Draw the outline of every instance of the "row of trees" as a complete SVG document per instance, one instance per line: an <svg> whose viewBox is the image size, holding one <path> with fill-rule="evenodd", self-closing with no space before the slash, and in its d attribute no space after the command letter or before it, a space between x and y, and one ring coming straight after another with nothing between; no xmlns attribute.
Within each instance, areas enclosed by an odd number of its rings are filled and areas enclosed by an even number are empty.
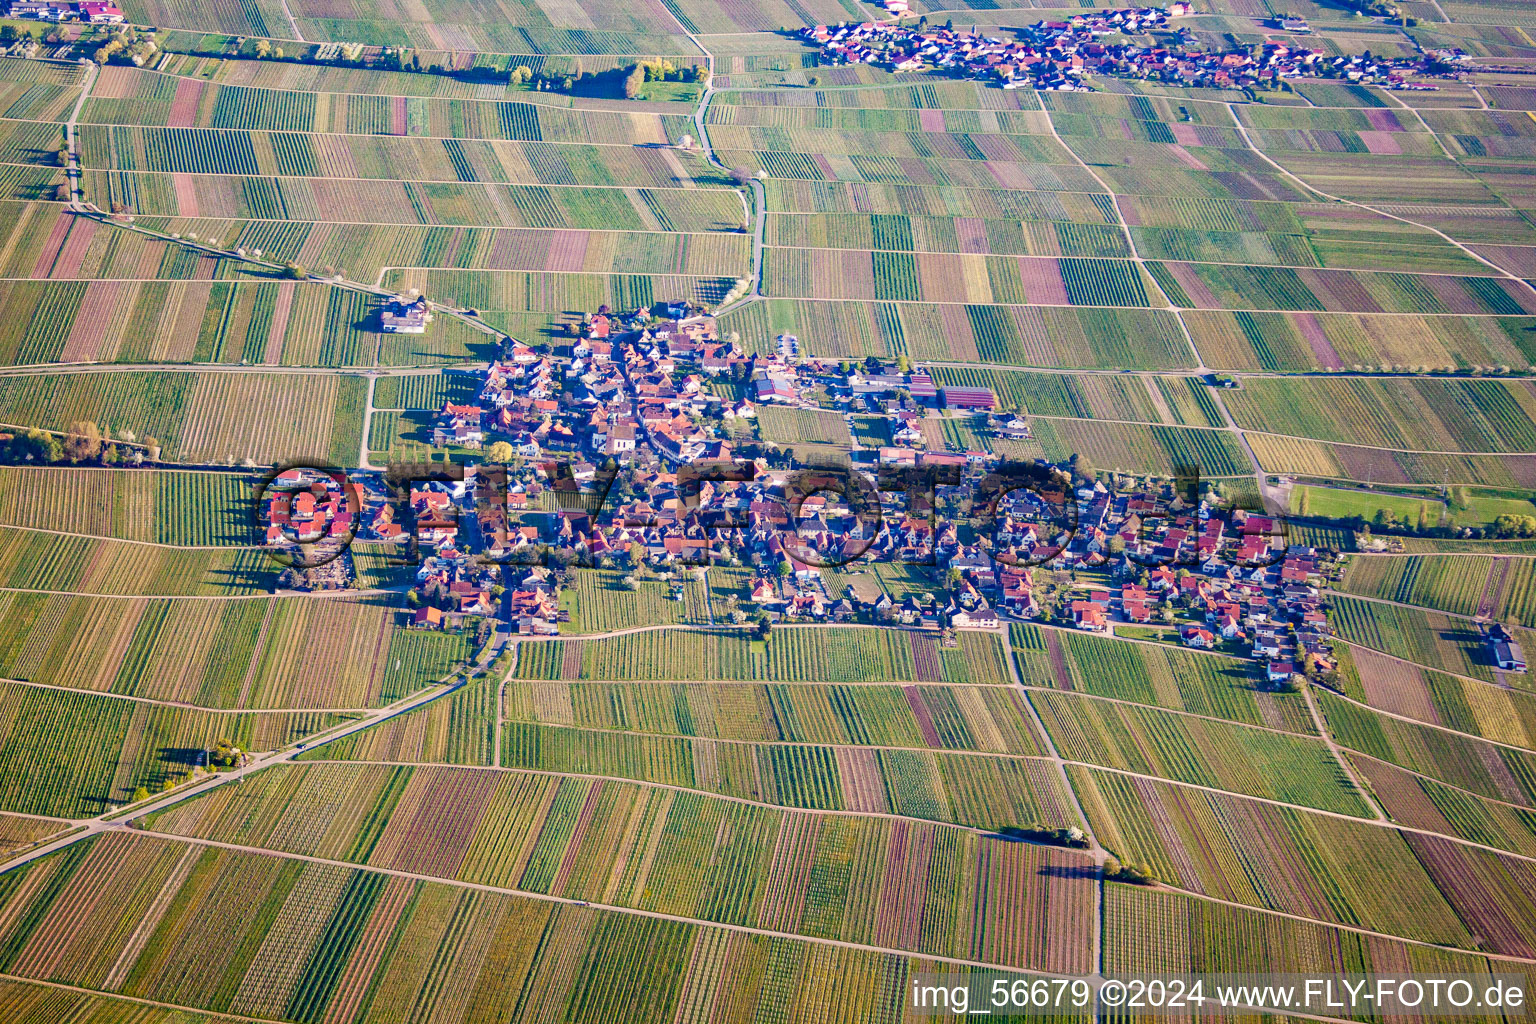
<svg viewBox="0 0 1536 1024"><path fill-rule="evenodd" d="M130 461L136 463L143 460L144 452L139 448L107 440L99 426L92 421L77 421L61 436L34 427L6 435L0 435L0 463L17 465L66 463L115 465ZM158 441L147 436L141 444L154 457L158 455Z"/></svg>
<svg viewBox="0 0 1536 1024"><path fill-rule="evenodd" d="M708 67L697 65L688 65L678 68L669 61L663 60L654 62L643 62L633 65L626 71L623 87L625 99L636 99L647 82L692 82L707 83L709 76Z"/></svg>
<svg viewBox="0 0 1536 1024"><path fill-rule="evenodd" d="M1044 844L1079 849L1088 849L1090 845L1085 832L1080 827L1052 827L1036 823L1023 826L1008 826L999 830L1002 835Z"/></svg>
<svg viewBox="0 0 1536 1024"><path fill-rule="evenodd" d="M403 47L386 47L375 56L365 56L367 47L359 43L341 43L334 54L323 59L319 56L320 46L304 45L296 55L288 55L283 48L266 39L257 39L253 45L247 37L235 37L219 49L194 47L184 52L194 56L210 56L228 59L259 59L344 67L353 67L450 76L463 81L507 82L509 73L495 66L477 65L466 68L446 67L440 64L424 64L418 51ZM58 41L57 33L50 33L46 41Z"/></svg>
<svg viewBox="0 0 1536 1024"><path fill-rule="evenodd" d="M1509 514L1496 516L1489 530L1493 536L1501 539L1526 538L1536 537L1536 516Z"/></svg>
<svg viewBox="0 0 1536 1024"><path fill-rule="evenodd" d="M513 68L506 74L509 85L526 87L536 91L552 91L576 95L615 98L621 95L628 100L637 98L647 82L683 82L706 83L709 78L708 67L693 65L675 66L669 61L642 62L623 67L595 73L584 70L580 60L575 59L568 74L540 74L523 64Z"/></svg>

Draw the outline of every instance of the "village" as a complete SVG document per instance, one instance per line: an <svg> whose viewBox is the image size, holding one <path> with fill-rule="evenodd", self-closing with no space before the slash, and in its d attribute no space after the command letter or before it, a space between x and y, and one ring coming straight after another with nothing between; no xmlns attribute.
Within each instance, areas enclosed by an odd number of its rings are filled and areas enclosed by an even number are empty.
<svg viewBox="0 0 1536 1024"><path fill-rule="evenodd" d="M570 617L562 597L576 573L596 568L673 589L711 565L740 568L749 581L731 603L730 622L766 629L776 621L886 623L924 630L999 629L1010 621L1036 621L1099 634L1169 642L1258 659L1275 687L1296 686L1295 675L1327 680L1335 668L1323 589L1342 569L1334 553L1287 542L1283 520L1261 512L1226 508L1213 489L1097 473L1075 458L1059 466L1010 462L995 451L929 445L922 422L963 417L999 443L1031 436L1026 416L1005 410L987 388L938 386L921 366L870 359L855 365L800 357L798 339L783 335L769 354L747 353L737 339L719 337L713 317L679 302L650 311L595 311L549 347L513 341L487 369L474 372L475 400L439 409L432 441L459 454L455 463L427 463L412 481L366 471L347 477L348 494L329 478L269 505L268 542L345 537L415 553L408 611L418 629L455 629L483 617L518 635L558 635ZM763 441L753 422L769 407L821 416L872 414L889 422L889 444L791 447ZM345 556L315 570L291 571L285 585L300 589L356 586ZM879 585L878 565L912 566L932 586L897 597ZM405 316L418 300L402 296L385 315ZM864 501L848 481L866 479Z"/></svg>
<svg viewBox="0 0 1536 1024"><path fill-rule="evenodd" d="M897 20L816 26L804 29L801 35L820 48L822 60L830 64L866 64L899 72L934 71L999 83L1004 89L1033 88L1048 91L1077 91L1091 88L1084 80L1094 75L1147 79L1189 86L1235 89L1265 88L1292 79L1319 77L1405 89L1434 89L1432 85L1408 81L1408 75L1428 72L1438 57L1388 58L1370 54L1338 55L1283 40L1222 51L1197 47L1192 32L1174 29L1173 21L1194 14L1189 3L1175 2L1168 7L1109 9L1074 15L1065 20L1040 21L1016 31L1013 42L956 28L951 20L941 27L929 24L926 16L915 23L905 22L907 0L885 0L886 8ZM1274 27L1294 36L1311 32L1304 18L1275 18ZM1153 32L1172 36L1166 43L1153 41Z"/></svg>

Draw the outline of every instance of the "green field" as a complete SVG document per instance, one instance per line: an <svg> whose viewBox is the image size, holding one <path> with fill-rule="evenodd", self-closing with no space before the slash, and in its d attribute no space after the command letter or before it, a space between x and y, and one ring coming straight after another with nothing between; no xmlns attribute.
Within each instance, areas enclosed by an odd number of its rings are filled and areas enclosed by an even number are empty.
<svg viewBox="0 0 1536 1024"><path fill-rule="evenodd" d="M1417 523L1422 510L1428 526L1439 525L1445 504L1438 499L1418 499L1405 495L1351 490L1304 485L1299 485L1292 489L1290 511L1296 515L1329 519L1349 519L1360 518L1372 521L1381 510L1385 509L1397 520L1411 525Z"/></svg>
<svg viewBox="0 0 1536 1024"><path fill-rule="evenodd" d="M1321 693L1320 704L1331 731L1343 747L1408 769L1476 795L1526 807L1536 807L1535 754L1506 747L1498 747L1457 733L1390 718L1343 699Z"/></svg>
<svg viewBox="0 0 1536 1024"><path fill-rule="evenodd" d="M91 469L0 467L0 519L5 525L126 540L193 546L248 545L256 542L249 504L254 495L256 479L242 473L116 472Z"/></svg>
<svg viewBox="0 0 1536 1024"><path fill-rule="evenodd" d="M140 785L154 791L168 781L185 782L203 753L223 737L246 750L272 750L345 721L343 716L322 713L286 712L223 714L140 703L104 695L80 693L64 694L16 684L3 684L5 740L0 749L0 809L21 813L74 817L95 816L127 802Z"/></svg>
<svg viewBox="0 0 1536 1024"><path fill-rule="evenodd" d="M1255 662L1157 645L1124 643L1071 632L1015 624L1011 629L1023 684L1069 690L1107 699L1164 708L1212 718L1312 735L1316 730L1299 695L1269 693ZM1069 669L1066 679L1056 675L1058 661Z"/></svg>
<svg viewBox="0 0 1536 1024"><path fill-rule="evenodd" d="M301 458L317 458L344 465L355 461L360 441L362 405L367 386L361 378L349 376L153 372L135 373L44 375L0 378L0 423L62 431L77 421L91 420L118 437L125 431L146 444L157 440L167 460L235 465L246 459L265 464Z"/></svg>
<svg viewBox="0 0 1536 1024"><path fill-rule="evenodd" d="M521 651L515 675L522 679L638 680L683 679L706 681L729 680L764 680L812 683L839 682L938 681L1003 685L1009 674L1000 642L990 634L962 634L956 650L938 650L931 637L897 630L850 627L788 627L774 631L766 642L750 640L745 633L720 629L684 631L657 630L589 640L572 639L531 643Z"/></svg>
<svg viewBox="0 0 1536 1024"><path fill-rule="evenodd" d="M1066 759L1315 808L1360 816L1367 814L1360 796L1320 739L1276 733L1127 704L1113 704L1061 692L1030 696L1062 756Z"/></svg>
<svg viewBox="0 0 1536 1024"><path fill-rule="evenodd" d="M570 614L570 622L565 624L567 633L603 632L643 625L657 625L670 622L703 625L710 622L705 583L686 573L671 582L645 577L636 578L617 571L594 569L575 573L572 586L561 594L562 605ZM629 589L626 578L635 580L634 589Z"/></svg>

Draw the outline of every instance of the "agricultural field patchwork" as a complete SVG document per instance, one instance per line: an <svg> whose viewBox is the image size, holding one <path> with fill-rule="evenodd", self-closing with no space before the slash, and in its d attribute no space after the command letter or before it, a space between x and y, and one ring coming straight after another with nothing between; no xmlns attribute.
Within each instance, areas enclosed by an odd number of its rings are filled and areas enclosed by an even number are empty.
<svg viewBox="0 0 1536 1024"><path fill-rule="evenodd" d="M1111 703L1063 693L1030 695L1061 755L1071 761L1320 809L1360 816L1366 812L1361 796L1320 739L1209 720L1130 704ZM1142 736L1154 740L1152 745L1143 745Z"/></svg>
<svg viewBox="0 0 1536 1024"><path fill-rule="evenodd" d="M1415 968L1482 975L1497 970L1487 957L1471 952L1442 950L1391 940L1378 940L1336 927L1305 922L1171 892L1149 891L1138 887L1120 886L1110 888L1105 910L1109 921L1106 970L1128 974L1154 972L1231 972L1251 964L1261 949L1265 964L1277 970L1318 969L1321 963L1336 971L1385 970L1387 964L1412 962ZM1147 934L1169 935L1167 943L1148 943L1143 940Z"/></svg>
<svg viewBox="0 0 1536 1024"><path fill-rule="evenodd" d="M913 359L1083 369L1184 369L1193 365L1193 357L1173 318L1155 310L1120 308L1077 308L1066 305L1012 305L967 300L962 303L929 303L914 301L832 301L771 299L734 309L720 319L743 337L769 339L778 329L794 333L817 356L836 358L906 355Z"/></svg>
<svg viewBox="0 0 1536 1024"><path fill-rule="evenodd" d="M1012 978L1258 971L1492 975L1536 966L1536 577L1536 88L1536 17L1517 0L1408 0L1394 8L1225 0L1118 15L1035 3L813 0L420 0L122 0L123 26L11 16L0 55L0 1021L331 1024L549 1022L898 1024L924 971L995 971ZM845 470L879 482L879 526L862 527L835 478ZM791 512L792 475L811 466L833 487ZM1074 532L1049 519L1057 490L1077 507ZM1287 1024L1279 1005L1241 1019Z"/></svg>
<svg viewBox="0 0 1536 1024"><path fill-rule="evenodd" d="M1341 746L1380 761L1394 764L1475 795L1527 808L1533 806L1532 768L1536 766L1536 754L1470 737L1445 727L1422 725L1377 712L1343 698L1323 693L1319 700L1325 719Z"/></svg>
<svg viewBox="0 0 1536 1024"><path fill-rule="evenodd" d="M1349 593L1438 609L1462 616L1491 616L1527 627L1536 626L1536 611L1530 606L1533 564L1529 559L1466 556L1450 561L1447 557L1419 556L1396 560L1358 559L1351 569L1344 585Z"/></svg>
<svg viewBox="0 0 1536 1024"><path fill-rule="evenodd" d="M506 719L584 729L708 738L740 742L785 742L969 750L1028 755L1045 752L1021 705L1021 695L998 687L862 685L815 687L767 684L659 684L522 682L506 687Z"/></svg>
<svg viewBox="0 0 1536 1024"><path fill-rule="evenodd" d="M0 521L9 526L132 541L153 542L190 547L243 546L258 542L247 505L258 483L255 477L240 473L155 471L127 474L85 468L48 470L37 467L6 467L0 470Z"/></svg>
<svg viewBox="0 0 1536 1024"><path fill-rule="evenodd" d="M1043 940L1034 926L1091 903L1091 878L1060 869L1083 863L1082 855L1008 843L950 827L845 816L809 815L634 784L454 768L315 764L266 773L231 801L194 802L149 824L154 831L238 843L534 893L542 893L711 921L937 953L960 947L1018 967L1077 966L1087 956L1087 921L1070 934L1052 932ZM957 931L969 917L956 912L971 883L1000 889L984 903L995 911ZM916 871L927 874L924 890L900 890L881 884ZM334 816L321 823L306 806L323 793L333 802ZM451 830L427 824L439 812L456 820ZM812 860L796 855L811 848L825 851Z"/></svg>
<svg viewBox="0 0 1536 1024"><path fill-rule="evenodd" d="M1333 623L1339 637L1350 644L1390 653L1395 657L1425 667L1489 682L1494 682L1494 662L1473 620L1417 608L1340 596L1333 602ZM1521 629L1516 638L1530 635Z"/></svg>
<svg viewBox="0 0 1536 1024"><path fill-rule="evenodd" d="M200 847L152 836L111 836L80 846L75 857L40 868L32 887L6 893L21 924L5 965L17 978L64 977L101 986L89 1005L110 1014L127 1004L110 998L174 987L182 1005L218 1012L258 1013L300 1020L331 1007L347 1013L404 1002L455 1009L522 1004L531 1012L572 1013L568 1019L598 1021L620 1012L657 1020L675 1011L696 971L717 979L712 968L759 977L771 965L822 981L788 999L753 986L732 994L733 1005L832 1007L860 1017L878 1008L872 999L840 996L829 978L854 975L899 988L923 960L806 940L757 940L745 933L678 921L657 927L622 912L521 896L509 887L475 890L450 882L411 880L358 868L311 864L253 853ZM112 891L169 895L152 915L125 902L108 916L67 898L82 878L101 877ZM212 914L230 921L244 941L227 955L210 959L188 932ZM937 943L944 908L935 905L933 929L919 906L890 923ZM6 982L5 999L26 1014L43 1013L24 981ZM426 969L439 956L456 964L454 986L446 990L435 984ZM120 950L101 947L103 936L143 935L119 965ZM1051 961L1062 970L1087 963L1085 940L1076 957L1066 948ZM1069 902L1089 882L1055 883ZM71 938L56 960L53 953L60 930ZM626 993L644 993L643 1001L615 994L616 982ZM1035 955L1027 941L1016 947L1019 957ZM305 950L303 963L287 959L295 948ZM76 928L86 918L94 923L86 932ZM1007 885L1009 872L993 869ZM1040 899L1039 915L1052 908Z"/></svg>
<svg viewBox="0 0 1536 1024"><path fill-rule="evenodd" d="M1440 944L1475 949L1477 921L1462 919L1415 857L1413 838L1388 828L1308 814L1301 811L1085 769L1073 769L1073 775L1105 844L1129 861L1153 864L1159 876L1178 880L1181 888L1254 906L1287 912L1314 911L1306 915ZM1377 883L1374 872L1389 864L1395 881L1389 895Z"/></svg>
<svg viewBox="0 0 1536 1024"><path fill-rule="evenodd" d="M1445 381L1330 380L1301 382L1266 378L1247 381L1242 390L1228 397L1228 405L1240 427L1266 433L1403 450L1490 452L1528 452L1536 450L1536 427L1527 411L1536 398L1524 383Z"/></svg>

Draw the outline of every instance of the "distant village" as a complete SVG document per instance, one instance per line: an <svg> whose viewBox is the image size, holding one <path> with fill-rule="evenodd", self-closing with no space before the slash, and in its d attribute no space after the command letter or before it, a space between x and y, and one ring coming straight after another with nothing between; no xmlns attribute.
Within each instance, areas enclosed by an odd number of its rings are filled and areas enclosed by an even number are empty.
<svg viewBox="0 0 1536 1024"><path fill-rule="evenodd" d="M683 302L653 311L595 311L549 346L512 341L486 370L470 372L474 401L444 403L432 423L433 443L464 456L463 480L413 483L399 501L380 472L352 474L347 496L326 479L269 505L268 543L283 548L296 532L311 540L355 534L360 542L420 551L408 612L419 629L451 629L485 617L522 636L556 635L569 617L560 597L583 567L598 567L680 594L689 574L707 565L739 566L748 582L721 614L733 622L868 622L939 630L1000 628L1009 621L1042 621L1085 631L1166 640L1260 659L1276 687L1303 673L1327 681L1335 665L1322 587L1341 570L1334 553L1287 543L1281 523L1267 515L1223 508L1213 495L1179 496L1164 482L1104 479L1076 460L1058 467L1035 466L1056 482L1072 507L1075 529L1036 491L1018 489L997 499L991 532L975 527L974 505L986 505L985 480L1005 462L997 451L933 445L922 425L961 417L997 444L1030 439L1029 422L985 388L938 386L922 367L870 358L854 365L800 357L798 339L783 334L769 353L748 353L736 339L720 337L714 319ZM786 483L805 464L789 445L767 443L748 427L768 406L851 420L856 413L885 421L890 437L840 447L843 464L866 472L934 469L959 482L936 488L930 508L905 491L881 492L878 526L835 492L818 492L792 510ZM893 598L871 571L878 563L926 563L932 589ZM288 570L283 585L300 589L357 586L345 556L314 570ZM684 466L751 466L745 479L679 483ZM385 313L399 318L427 307L402 296Z"/></svg>
<svg viewBox="0 0 1536 1024"><path fill-rule="evenodd" d="M123 12L110 0L27 0L10 0L8 7L9 17L60 23L75 21L93 24L122 24L126 20Z"/></svg>
<svg viewBox="0 0 1536 1024"><path fill-rule="evenodd" d="M1004 88L1028 88L1052 91L1088 90L1083 78L1098 75L1145 79L1189 86L1242 89L1299 78L1326 77L1403 89L1434 89L1432 85L1407 81L1407 76L1425 70L1436 58L1389 58L1370 55L1342 56L1288 42L1269 41L1255 47L1218 51L1198 48L1189 32L1173 30L1172 21L1193 14L1190 4L1177 2L1167 7L1109 9L1074 15L1065 20L1040 21L1018 30L1013 41L957 29L951 21L942 27L900 20L907 14L907 0L884 0L896 20L816 26L804 29L802 35L820 48L822 61L831 64L866 64L901 72L929 70L996 82ZM1275 26L1294 35L1311 32L1303 18L1277 18ZM1178 41L1160 45L1150 40L1153 33L1175 34Z"/></svg>
<svg viewBox="0 0 1536 1024"><path fill-rule="evenodd" d="M1188 86L1240 89L1264 88L1294 79L1323 77L1406 90L1434 90L1435 85L1413 79L1453 73L1455 63L1469 59L1460 51L1427 51L1417 56L1341 55L1283 40L1225 50L1201 48L1191 30L1176 28L1173 22L1195 14L1191 4L1178 0L1167 7L1108 9L1077 14L1063 20L1043 20L1014 30L1012 41L958 28L950 21L935 27L924 17L912 22L909 0L881 0L892 20L812 26L800 31L805 40L819 48L821 62L830 65L864 64L901 72L930 71L994 82L1006 89L1030 88L1051 91L1090 90L1089 79L1096 75L1143 79ZM0 0L6 3L9 17L54 23L123 24L126 16L113 0ZM1269 27L1294 37L1312 32L1304 18L1287 15L1272 18ZM313 56L321 62L348 59L348 44L323 44Z"/></svg>

